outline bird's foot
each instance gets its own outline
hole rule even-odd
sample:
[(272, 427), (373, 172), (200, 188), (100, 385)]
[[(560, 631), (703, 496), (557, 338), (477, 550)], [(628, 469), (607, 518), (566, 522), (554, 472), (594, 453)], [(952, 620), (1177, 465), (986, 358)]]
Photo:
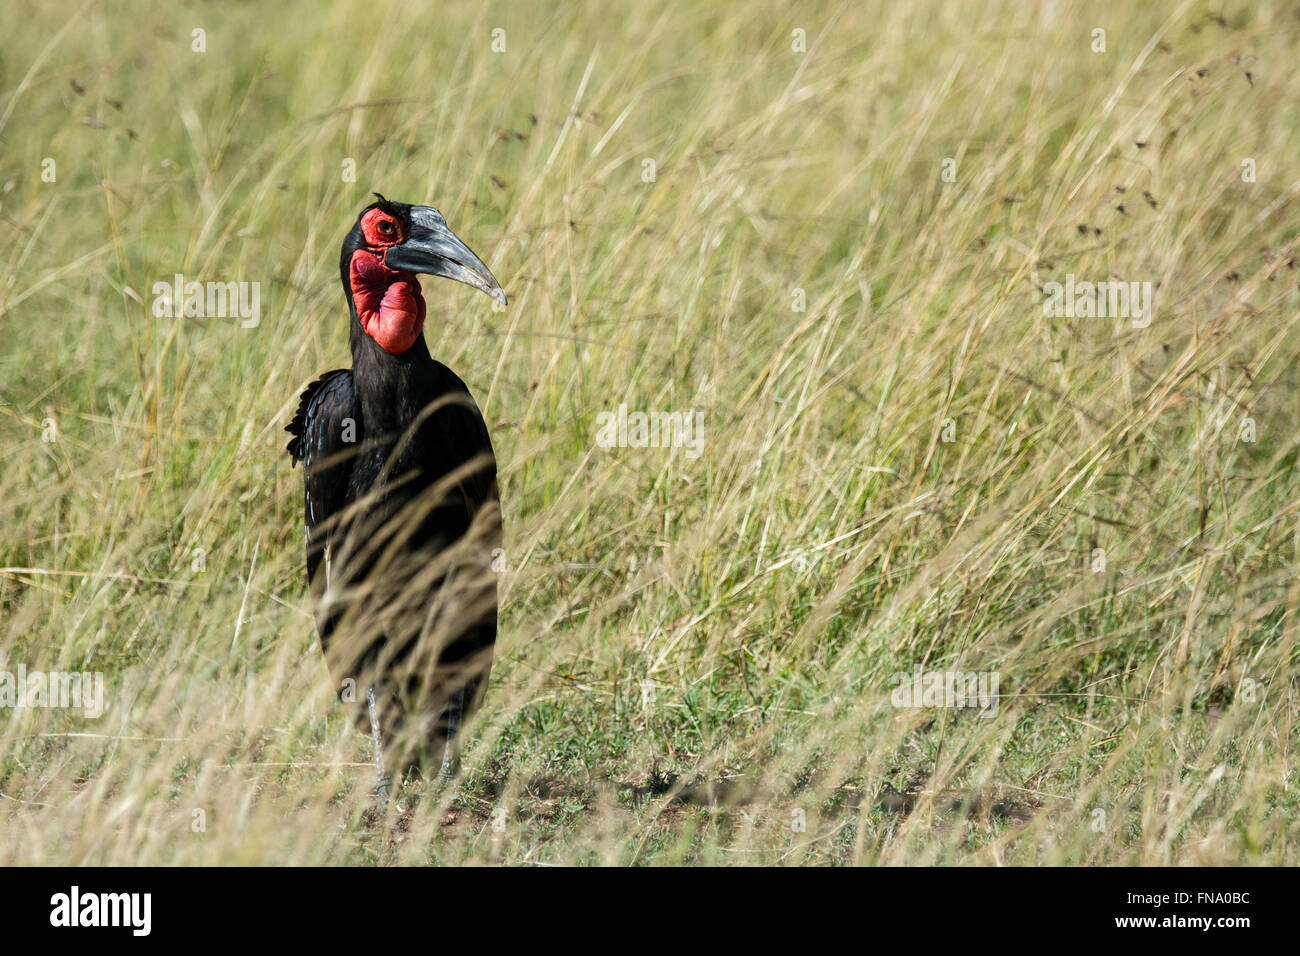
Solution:
[(436, 777), (437, 785), (444, 786), (451, 782), (458, 774), (460, 769), (459, 740), (464, 708), (464, 688), (458, 688), (451, 695), (445, 711), (446, 737), (442, 762)]
[(383, 754), (382, 737), (375, 691), (372, 686), (368, 691), (367, 697), (369, 710), (376, 774), (376, 785), (375, 798), (378, 803), (385, 804), (389, 803), (392, 786), (392, 775), (385, 772)]
[(436, 786), (442, 787), (452, 782), (458, 776), (460, 769), (460, 761), (458, 756), (449, 753), (444, 758), (435, 779)]

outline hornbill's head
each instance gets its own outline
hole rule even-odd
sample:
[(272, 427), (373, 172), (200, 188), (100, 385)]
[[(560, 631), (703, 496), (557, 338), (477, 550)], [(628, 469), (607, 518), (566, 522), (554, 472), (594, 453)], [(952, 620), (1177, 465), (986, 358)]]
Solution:
[(343, 282), (350, 305), (365, 333), (390, 354), (399, 355), (411, 348), (422, 332), (426, 309), (416, 273), (447, 277), (473, 286), (505, 305), (507, 297), (486, 265), (448, 227), (441, 213), (435, 208), (390, 201), (381, 197), (363, 210), (343, 244), (340, 265)]

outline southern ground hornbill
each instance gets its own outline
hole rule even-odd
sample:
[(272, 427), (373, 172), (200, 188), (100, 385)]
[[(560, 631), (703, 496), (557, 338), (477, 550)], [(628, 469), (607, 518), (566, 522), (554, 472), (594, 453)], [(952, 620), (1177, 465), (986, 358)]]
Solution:
[(379, 796), (386, 799), (391, 776), (411, 768), (436, 768), (441, 783), (457, 771), (457, 735), (467, 713), (476, 705), (486, 681), (497, 627), (497, 588), (491, 560), (502, 539), (495, 460), (484, 420), (460, 377), (431, 357), (422, 332), (427, 308), (415, 273), (446, 277), (471, 285), (505, 304), (505, 294), (488, 268), (449, 228), (439, 211), (380, 198), (363, 211), (343, 243), (339, 270), (350, 313), (352, 368), (330, 371), (307, 387), (289, 430), (288, 454), (304, 465), (307, 570), (323, 652), (343, 700), (356, 702), (356, 718), (373, 734)]

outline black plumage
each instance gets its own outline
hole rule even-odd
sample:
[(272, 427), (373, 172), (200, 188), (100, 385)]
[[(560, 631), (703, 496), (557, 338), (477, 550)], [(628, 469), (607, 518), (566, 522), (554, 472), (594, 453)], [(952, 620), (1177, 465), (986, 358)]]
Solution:
[(381, 200), (364, 210), (343, 244), (340, 269), (350, 313), (352, 368), (330, 371), (307, 386), (290, 426), (289, 455), (304, 465), (306, 564), (322, 647), (343, 699), (356, 701), (358, 719), (369, 718), (383, 794), (387, 776), (416, 766), (435, 767), (442, 779), (455, 774), (459, 726), (478, 701), (488, 674), (497, 627), (496, 559), (502, 542), (495, 457), (484, 419), (462, 380), (430, 355), (423, 334), (425, 306), (414, 272), (442, 275), (466, 282), (504, 302), (504, 294), (486, 266), (451, 232), (436, 209)]

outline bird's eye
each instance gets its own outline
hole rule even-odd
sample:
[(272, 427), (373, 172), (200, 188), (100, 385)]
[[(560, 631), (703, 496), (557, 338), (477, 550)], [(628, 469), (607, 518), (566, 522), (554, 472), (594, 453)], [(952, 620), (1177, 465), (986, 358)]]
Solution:
[(391, 237), (396, 233), (396, 229), (393, 223), (388, 220), (380, 220), (377, 224), (376, 228), (380, 234), (386, 237)]

